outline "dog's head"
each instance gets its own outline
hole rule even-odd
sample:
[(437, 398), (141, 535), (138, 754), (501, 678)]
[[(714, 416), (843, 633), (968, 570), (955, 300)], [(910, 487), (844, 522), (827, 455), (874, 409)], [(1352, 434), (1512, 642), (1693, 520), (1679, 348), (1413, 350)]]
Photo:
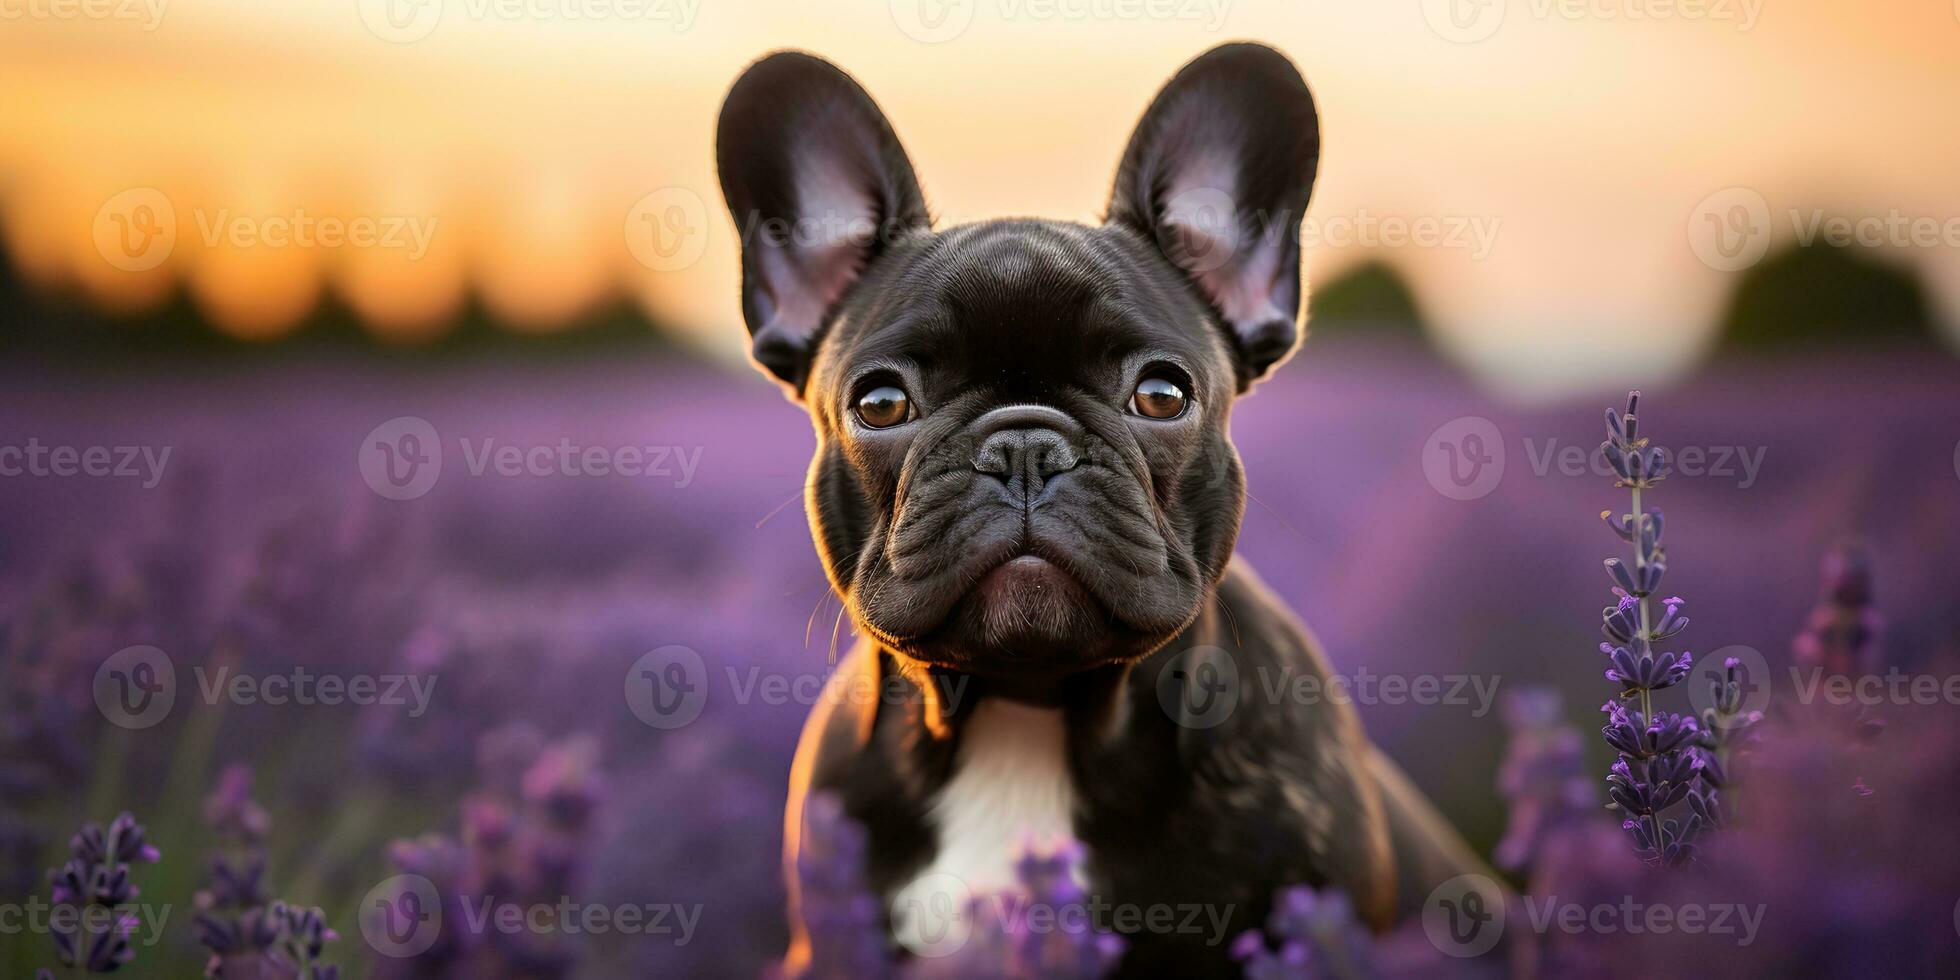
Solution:
[(1243, 476), (1227, 434), (1230, 404), (1297, 346), (1301, 298), (1298, 231), (1318, 166), (1318, 115), (1302, 77), (1280, 53), (1243, 43), (1215, 49), (1180, 70), (1144, 114), (1122, 158), (1103, 225), (1008, 219), (934, 230), (912, 165), (879, 107), (848, 75), (814, 56), (781, 52), (751, 66), (730, 91), (718, 122), (718, 173), (743, 246), (743, 308), (755, 360), (811, 412), (818, 443), (807, 481), (807, 502), (825, 567), (860, 627), (915, 663), (993, 676), (1046, 679), (1146, 656), (1196, 617), (1231, 553), (1243, 508)]

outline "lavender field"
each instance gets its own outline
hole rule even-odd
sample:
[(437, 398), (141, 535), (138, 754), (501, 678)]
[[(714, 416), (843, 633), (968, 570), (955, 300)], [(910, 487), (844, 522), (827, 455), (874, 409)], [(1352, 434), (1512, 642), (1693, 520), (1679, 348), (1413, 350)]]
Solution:
[[(812, 552), (800, 494), (812, 437), (803, 416), (751, 373), (664, 358), (391, 366), (370, 361), (173, 370), (0, 368), (0, 446), (137, 448), (129, 475), (5, 475), (0, 492), (0, 902), (43, 896), (77, 826), (133, 811), (161, 859), (130, 862), (139, 913), (125, 976), (192, 977), (234, 950), (226, 976), (254, 976), (252, 911), (274, 896), (320, 912), (337, 936), (317, 955), (346, 977), (757, 976), (781, 955), (788, 936), (779, 863), (786, 775), (800, 724), (850, 630)], [(1615, 686), (1602, 677), (1598, 610), (1612, 600), (1600, 561), (1622, 549), (1597, 516), (1626, 498), (1590, 460), (1620, 389), (1529, 408), (1505, 403), (1413, 348), (1315, 343), (1239, 409), (1233, 425), (1252, 495), (1238, 550), (1313, 629), (1356, 692), (1367, 730), (1488, 857), (1524, 832), (1535, 860), (1510, 883), (1602, 883), (1634, 863), (1616, 818), (1569, 784), (1600, 788), (1613, 752), (1595, 735)], [(1642, 423), (1681, 463), (1649, 500), (1667, 511), (1668, 592), (1689, 598), (1687, 649), (1753, 648), (1780, 678), (1820, 596), (1820, 566), (1837, 546), (1862, 543), (1881, 627), (1867, 647), (1883, 668), (1944, 678), (1960, 655), (1960, 365), (1942, 356), (1863, 354), (1711, 366), (1688, 384), (1647, 388)], [(1931, 975), (1960, 961), (1960, 849), (1949, 837), (1960, 785), (1960, 705), (1937, 699), (1873, 710), (1881, 735), (1761, 737), (1738, 824), (1707, 843), (1707, 888), (1774, 895), (1752, 947), (1694, 956), (1742, 975), (1774, 975), (1796, 963), (1818, 975)], [(659, 928), (452, 935), (412, 955), (379, 948), (359, 919), (376, 890), (406, 871), (443, 885), (442, 904), (475, 890), (646, 911)], [(1652, 975), (1683, 950), (1618, 936), (1556, 937), (1519, 952), (1533, 970)], [(632, 692), (650, 651), (693, 650), (704, 667), (697, 718), (648, 711)], [(395, 500), (372, 488), (376, 428), (390, 445), (440, 453), (440, 476), (419, 495)], [(1449, 975), (1467, 962), (1434, 955), (1417, 927), (1364, 953), (1382, 975)], [(56, 964), (54, 939), (30, 929), (0, 935), (0, 976)], [(1456, 484), (1431, 435), (1484, 434), (1478, 477)], [(1336, 954), (1286, 955), (1246, 953), (1267, 976), (1319, 975)], [(641, 474), (595, 473), (583, 451), (638, 447)], [(1335, 899), (1302, 896), (1294, 923), (1341, 919)], [(437, 445), (401, 443), (400, 417), (423, 420)], [(1382, 679), (1434, 678), (1441, 696), (1416, 697)], [(1771, 715), (1806, 715), (1778, 680)], [(1521, 816), (1568, 832), (1547, 842)]]

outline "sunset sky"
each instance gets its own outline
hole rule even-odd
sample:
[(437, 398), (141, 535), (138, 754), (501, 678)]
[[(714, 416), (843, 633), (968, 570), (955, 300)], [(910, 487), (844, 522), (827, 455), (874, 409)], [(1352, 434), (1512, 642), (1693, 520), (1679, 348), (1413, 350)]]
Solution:
[[(1926, 274), (1950, 330), (1960, 318), (1960, 4), (1953, 0), (1583, 0), (1395, 0), (1255, 3), (1246, 0), (852, 0), (836, 3), (662, 0), (0, 0), (0, 220), (11, 252), (36, 282), (80, 288), (114, 309), (156, 303), (179, 282), (223, 330), (276, 338), (328, 290), (338, 291), (383, 335), (411, 339), (439, 328), (470, 287), (522, 328), (543, 330), (621, 290), (708, 350), (739, 356), (735, 247), (713, 174), (713, 125), (721, 95), (745, 63), (776, 47), (812, 49), (854, 73), (892, 117), (945, 224), (1011, 213), (1093, 221), (1129, 128), (1168, 73), (1213, 43), (1249, 37), (1281, 47), (1303, 68), (1320, 102), (1325, 146), (1306, 253), (1311, 278), (1323, 280), (1369, 256), (1385, 257), (1410, 277), (1447, 350), (1497, 386), (1528, 396), (1637, 372), (1665, 375), (1695, 358), (1737, 273), (1697, 249), (1691, 227), (1714, 228), (1753, 199), (1767, 205), (1769, 241), (1794, 240), (1818, 208), (1831, 215), (1889, 217), (1931, 234), (1886, 250)], [(104, 253), (131, 228), (130, 190), (154, 190), (173, 214), (175, 242), (151, 269)], [(366, 244), (244, 240), (234, 230), (319, 220), (379, 237)], [(688, 237), (680, 267), (628, 241), (651, 207)], [(1442, 234), (1442, 244), (1380, 243), (1397, 223)]]

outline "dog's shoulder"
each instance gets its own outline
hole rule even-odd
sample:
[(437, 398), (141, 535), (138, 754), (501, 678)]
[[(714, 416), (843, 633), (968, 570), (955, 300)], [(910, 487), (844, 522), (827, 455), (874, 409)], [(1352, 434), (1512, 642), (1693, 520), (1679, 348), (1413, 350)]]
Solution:
[(1370, 768), (1371, 749), (1353, 705), (1336, 693), (1337, 678), (1316, 637), (1243, 559), (1235, 557), (1217, 585), (1210, 606), (1190, 634), (1214, 658), (1230, 659), (1215, 666), (1229, 678), (1233, 696), (1227, 715), (1179, 731), (1179, 748), (1193, 779), (1211, 789), (1204, 793), (1221, 822), (1263, 826), (1273, 813), (1287, 813), (1304, 834), (1314, 874), (1346, 888), (1364, 917), (1379, 927), (1391, 920), (1395, 888), (1394, 857), (1379, 788)]
[(840, 800), (845, 814), (868, 830), (867, 884), (881, 892), (928, 855), (932, 846), (925, 817), (933, 797), (948, 777), (952, 763), (950, 742), (930, 737), (923, 719), (928, 709), (921, 688), (896, 670), (889, 657), (867, 643), (858, 645), (840, 661), (806, 721), (792, 763), (786, 813), (784, 854), (787, 873), (794, 882), (805, 805), (814, 793), (830, 794)]

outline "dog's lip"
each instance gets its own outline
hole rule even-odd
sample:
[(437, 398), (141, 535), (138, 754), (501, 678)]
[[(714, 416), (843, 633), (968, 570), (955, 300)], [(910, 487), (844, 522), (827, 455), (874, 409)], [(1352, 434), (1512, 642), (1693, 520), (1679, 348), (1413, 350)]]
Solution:
[(1046, 591), (1051, 590), (1066, 590), (1087, 593), (1087, 587), (1068, 567), (1032, 550), (1022, 549), (995, 565), (984, 574), (971, 592), (984, 600), (995, 601), (1020, 590)]

